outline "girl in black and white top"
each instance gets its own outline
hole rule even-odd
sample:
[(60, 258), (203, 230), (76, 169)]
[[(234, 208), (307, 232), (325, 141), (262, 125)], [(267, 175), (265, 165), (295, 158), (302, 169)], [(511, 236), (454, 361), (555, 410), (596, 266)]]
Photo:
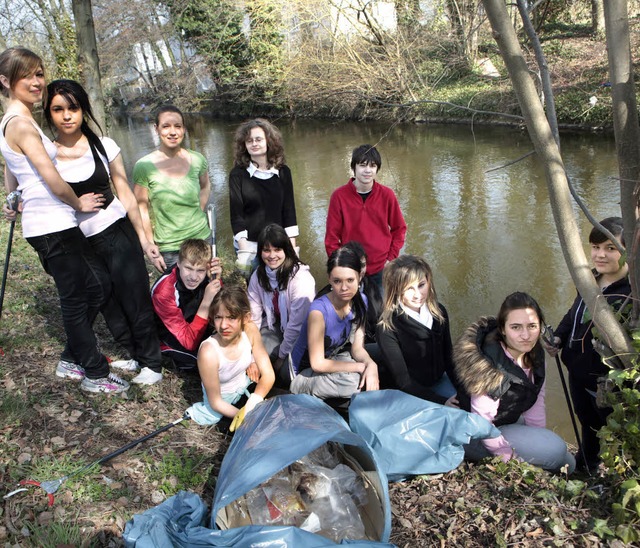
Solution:
[(275, 223), (283, 227), (291, 240), (292, 246), (296, 249), (296, 238), (299, 234), (297, 222), (291, 171), (285, 164), (282, 136), (275, 126), (263, 119), (256, 119), (243, 123), (236, 131), (234, 142), (235, 151), (234, 160), (235, 166), (229, 175), (230, 215), (235, 247), (238, 253), (237, 265), (248, 274), (258, 265), (253, 263), (257, 252), (257, 240), (260, 233), (268, 224)]
[[(102, 208), (97, 212), (77, 214), (80, 228), (94, 250), (105, 261), (112, 283), (111, 296), (103, 310), (104, 317), (113, 335), (129, 352), (133, 359), (113, 362), (112, 366), (135, 372), (140, 365), (142, 372), (132, 380), (139, 384), (153, 384), (162, 380), (160, 346), (157, 334), (149, 289), (149, 281), (144, 260), (143, 249), (152, 261), (157, 261), (160, 256), (157, 246), (147, 240), (136, 200), (128, 182), (119, 148), (113, 140), (105, 137), (99, 138), (87, 124), (90, 119), (99, 127), (93, 116), (88, 94), (80, 84), (71, 80), (55, 80), (48, 85), (44, 109), (47, 120), (57, 134), (55, 144), (58, 150), (57, 169), (78, 196), (93, 192), (101, 193), (105, 198)], [(117, 196), (112, 193), (110, 181), (113, 183)]]

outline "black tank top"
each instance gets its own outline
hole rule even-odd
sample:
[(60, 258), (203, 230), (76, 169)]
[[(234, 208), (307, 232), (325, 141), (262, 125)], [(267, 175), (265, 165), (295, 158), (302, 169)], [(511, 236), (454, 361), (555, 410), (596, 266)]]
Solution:
[(103, 194), (105, 201), (101, 207), (105, 209), (110, 205), (114, 198), (110, 183), (110, 178), (105, 166), (95, 146), (89, 140), (89, 145), (93, 156), (95, 167), (94, 173), (87, 179), (83, 181), (69, 183), (77, 197), (90, 193), (94, 193)]

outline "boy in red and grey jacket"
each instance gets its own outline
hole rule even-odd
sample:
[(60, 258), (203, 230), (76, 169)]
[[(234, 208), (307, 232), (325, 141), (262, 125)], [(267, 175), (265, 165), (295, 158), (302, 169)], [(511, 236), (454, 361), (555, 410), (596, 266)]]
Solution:
[(221, 286), (220, 276), (221, 272), (220, 259), (211, 257), (211, 246), (206, 241), (197, 239), (188, 239), (181, 245), (177, 264), (157, 281), (152, 288), (152, 300), (156, 318), (162, 354), (170, 357), (178, 369), (194, 369), (197, 365), (197, 353), (201, 342), (210, 334), (208, 313), (210, 305)]

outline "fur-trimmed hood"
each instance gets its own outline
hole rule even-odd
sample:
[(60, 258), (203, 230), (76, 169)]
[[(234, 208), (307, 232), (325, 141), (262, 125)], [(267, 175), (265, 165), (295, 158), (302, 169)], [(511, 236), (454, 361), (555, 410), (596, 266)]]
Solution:
[(505, 374), (499, 370), (493, 358), (497, 358), (498, 354), (492, 357), (493, 351), (504, 353), (497, 338), (497, 320), (493, 317), (481, 317), (478, 321), (467, 328), (455, 344), (453, 350), (453, 360), (456, 377), (469, 396), (480, 395), (495, 392), (502, 384)]

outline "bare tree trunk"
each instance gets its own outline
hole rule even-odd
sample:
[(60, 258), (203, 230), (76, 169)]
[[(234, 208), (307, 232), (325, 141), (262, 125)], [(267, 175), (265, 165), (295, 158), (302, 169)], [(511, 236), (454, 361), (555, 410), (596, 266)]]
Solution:
[(603, 0), (591, 0), (592, 24), (592, 30), (594, 34), (598, 37), (604, 36), (606, 27)]
[(488, 16), (497, 42), (506, 65), (533, 143), (538, 156), (543, 164), (546, 176), (552, 210), (563, 254), (575, 285), (592, 313), (593, 319), (608, 346), (618, 355), (625, 365), (629, 365), (633, 349), (630, 339), (603, 298), (585, 257), (579, 232), (573, 213), (567, 178), (561, 155), (533, 83), (515, 32), (509, 18), (504, 0), (483, 0), (486, 12)]
[(93, 112), (99, 124), (106, 130), (105, 102), (102, 90), (95, 31), (92, 13), (91, 0), (72, 0), (72, 5), (76, 27), (78, 47), (78, 58), (82, 71), (84, 83), (91, 102)]
[[(624, 238), (627, 245), (627, 259), (629, 263), (629, 273), (633, 296), (640, 297), (640, 263), (637, 249), (640, 230), (638, 219), (638, 198), (640, 190), (640, 127), (638, 119), (630, 41), (627, 0), (607, 0), (604, 7), (610, 80), (612, 86), (614, 130), (619, 169), (621, 196), (621, 208), (624, 227)], [(640, 303), (635, 298), (633, 318), (635, 324), (640, 314)]]

